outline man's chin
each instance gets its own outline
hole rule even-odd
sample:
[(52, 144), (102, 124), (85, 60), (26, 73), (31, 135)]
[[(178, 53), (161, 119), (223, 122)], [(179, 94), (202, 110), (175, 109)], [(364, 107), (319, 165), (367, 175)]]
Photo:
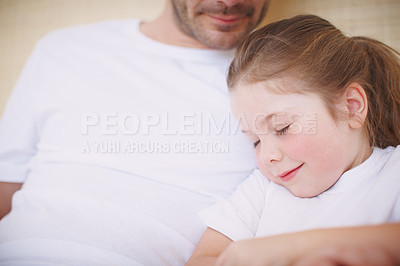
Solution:
[(197, 36), (197, 40), (206, 46), (210, 48), (216, 49), (227, 50), (235, 48), (237, 44), (241, 39), (245, 37), (245, 33), (243, 32), (226, 32), (215, 31), (208, 33), (207, 36)]

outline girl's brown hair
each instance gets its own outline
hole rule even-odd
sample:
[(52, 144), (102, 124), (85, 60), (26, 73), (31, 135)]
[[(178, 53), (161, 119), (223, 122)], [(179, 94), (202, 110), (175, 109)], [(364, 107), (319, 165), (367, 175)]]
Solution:
[(339, 30), (327, 21), (317, 16), (311, 15), (300, 15), (295, 17), (279, 21), (265, 26), (254, 32), (247, 38), (241, 42), (237, 48), (235, 57), (230, 67), (227, 82), (231, 91), (239, 84), (253, 84), (277, 77), (290, 75), (304, 82), (310, 92), (317, 93), (321, 96), (331, 113), (335, 116), (335, 103), (343, 94), (347, 86), (352, 82), (356, 82), (362, 86), (366, 93), (368, 101), (368, 113), (365, 122), (365, 127), (369, 136), (371, 146), (383, 147), (400, 145), (400, 70), (399, 53), (379, 41), (365, 37), (347, 37)]

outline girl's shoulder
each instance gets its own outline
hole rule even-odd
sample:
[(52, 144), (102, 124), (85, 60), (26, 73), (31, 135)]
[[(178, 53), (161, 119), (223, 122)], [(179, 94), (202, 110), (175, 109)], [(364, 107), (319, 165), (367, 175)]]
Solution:
[[(399, 176), (400, 170), (400, 145), (395, 147), (391, 146), (384, 148), (380, 148), (374, 147), (373, 154), (375, 167), (380, 168), (378, 174), (387, 178), (391, 177), (395, 179), (394, 181), (400, 180), (396, 177)], [(395, 182), (399, 184), (400, 182)]]
[(400, 145), (399, 145), (395, 147), (393, 146), (389, 146), (385, 148), (381, 148), (375, 147), (373, 149), (373, 155), (377, 157), (377, 159), (383, 160), (386, 161), (385, 165), (387, 165), (387, 163), (393, 164), (395, 165), (400, 163)]

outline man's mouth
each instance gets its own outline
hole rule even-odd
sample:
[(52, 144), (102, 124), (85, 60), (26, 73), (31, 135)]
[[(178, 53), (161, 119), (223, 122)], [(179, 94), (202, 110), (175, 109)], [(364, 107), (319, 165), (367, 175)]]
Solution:
[(216, 23), (221, 25), (232, 26), (236, 23), (246, 18), (251, 18), (256, 10), (252, 5), (244, 3), (239, 3), (233, 6), (228, 7), (223, 4), (206, 5), (206, 4), (198, 6), (195, 12), (198, 15), (202, 15), (200, 14), (206, 15), (210, 18)]
[(230, 15), (222, 15), (224, 14), (219, 15), (209, 14), (208, 16), (215, 20), (219, 22), (226, 23), (234, 23), (238, 21), (239, 21), (245, 17), (246, 16)]

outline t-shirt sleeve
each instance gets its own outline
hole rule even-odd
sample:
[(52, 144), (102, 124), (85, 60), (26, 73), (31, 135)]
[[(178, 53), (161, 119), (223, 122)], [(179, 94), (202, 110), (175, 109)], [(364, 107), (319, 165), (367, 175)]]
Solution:
[(7, 104), (0, 122), (0, 182), (23, 182), (25, 179), (29, 170), (28, 165), (29, 161), (36, 152), (36, 144), (39, 139), (35, 121), (35, 112), (33, 106), (32, 90), (35, 85), (35, 71), (39, 71), (37, 63), (38, 57), (35, 50), (28, 60), (15, 87)]
[(400, 221), (400, 195), (399, 195), (395, 203), (394, 204), (394, 205), (391, 217), (390, 216), (389, 222), (394, 222), (399, 223)]
[[(397, 194), (397, 198), (393, 205), (393, 208), (391, 216), (389, 220), (389, 222), (394, 222), (399, 223), (400, 221), (400, 177), (398, 174), (400, 170), (400, 145), (398, 145), (394, 150), (392, 155), (391, 158), (387, 164), (386, 164), (389, 169), (392, 169), (392, 174), (390, 175), (394, 178), (394, 182), (386, 182), (390, 184), (390, 188), (395, 190), (395, 194)], [(398, 185), (396, 185), (392, 184), (394, 183)]]
[(255, 236), (261, 215), (264, 207), (265, 199), (265, 192), (269, 182), (261, 173), (259, 170), (255, 170), (236, 190), (229, 198), (221, 201), (201, 212), (199, 215), (203, 222), (209, 227), (220, 232), (234, 241), (250, 238)]

